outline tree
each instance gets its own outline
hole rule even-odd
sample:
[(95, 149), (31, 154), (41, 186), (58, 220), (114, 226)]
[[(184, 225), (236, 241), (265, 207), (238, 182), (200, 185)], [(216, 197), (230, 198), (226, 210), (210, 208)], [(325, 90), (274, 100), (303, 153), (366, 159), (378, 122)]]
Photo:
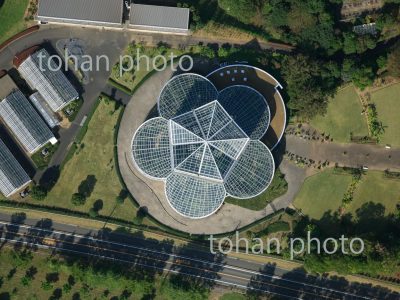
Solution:
[(144, 218), (146, 217), (147, 213), (147, 208), (143, 207), (140, 207), (138, 211), (137, 212), (136, 217), (134, 219), (135, 224), (139, 225), (142, 224)]
[(24, 286), (29, 286), (31, 284), (32, 278), (29, 277), (25, 275), (25, 277), (24, 275), (21, 279), (21, 284)]
[(72, 289), (72, 287), (69, 283), (65, 283), (63, 286), (63, 288), (62, 288), (64, 293), (67, 294), (69, 294)]
[(93, 175), (88, 175), (86, 179), (81, 182), (78, 188), (78, 193), (79, 193), (86, 197), (90, 197), (90, 196), (94, 189), (97, 181), (96, 177)]
[(83, 194), (79, 193), (74, 193), (72, 196), (71, 201), (73, 205), (77, 206), (84, 205), (86, 201), (86, 197)]
[(89, 216), (93, 218), (97, 217), (98, 215), (98, 211), (96, 210), (92, 207), (93, 208), (90, 208), (89, 212)]
[(47, 195), (47, 190), (45, 188), (38, 185), (36, 185), (32, 187), (31, 191), (31, 195), (34, 200), (36, 200), (41, 201), (45, 199)]
[(120, 195), (119, 194), (116, 198), (116, 203), (119, 204), (123, 204), (125, 199), (125, 198)]
[(364, 65), (357, 62), (351, 59), (345, 59), (343, 63), (342, 73), (342, 77), (344, 81), (353, 81), (354, 85), (355, 85), (361, 89), (365, 89), (367, 86), (371, 86), (376, 76), (375, 72), (371, 66)]
[(257, 7), (256, 2), (255, 0), (218, 0), (218, 4), (227, 14), (232, 16), (244, 23), (251, 23), (252, 18), (254, 17), (257, 11)]
[(125, 200), (129, 195), (129, 192), (127, 190), (123, 189), (122, 189), (119, 194), (116, 198), (116, 203), (119, 204), (123, 204)]
[(48, 291), (52, 289), (53, 287), (53, 285), (48, 281), (42, 281), (41, 286), (41, 287), (44, 291)]
[(340, 82), (340, 74), (338, 66), (333, 62), (325, 62), (316, 60), (312, 60), (308, 57), (303, 55), (298, 55), (294, 56), (289, 56), (284, 59), (282, 63), (282, 73), (287, 85), (287, 89), (290, 99), (288, 103), (289, 108), (293, 109), (299, 114), (307, 118), (311, 118), (316, 115), (325, 113), (329, 97), (335, 92), (337, 86)]
[(391, 75), (398, 77), (400, 76), (400, 43), (397, 43), (392, 49), (389, 54), (388, 57), (388, 71), (389, 71)]
[(375, 74), (372, 69), (373, 68), (369, 67), (361, 65), (355, 68), (352, 74), (352, 80), (354, 84), (358, 87), (363, 90), (364, 89), (368, 86), (372, 85), (375, 78)]
[(377, 65), (379, 69), (386, 69), (388, 62), (387, 56), (383, 55), (385, 56), (379, 56), (376, 61)]
[(292, 0), (271, 0), (265, 2), (262, 10), (265, 20), (265, 24), (268, 29), (270, 28), (274, 31), (280, 33), (282, 38), (288, 42), (297, 44), (298, 47), (311, 53), (320, 53), (322, 49), (329, 55), (333, 54), (341, 48), (341, 42), (338, 34), (335, 33), (334, 22), (334, 16), (327, 1), (319, 0), (306, 0), (302, 1)]

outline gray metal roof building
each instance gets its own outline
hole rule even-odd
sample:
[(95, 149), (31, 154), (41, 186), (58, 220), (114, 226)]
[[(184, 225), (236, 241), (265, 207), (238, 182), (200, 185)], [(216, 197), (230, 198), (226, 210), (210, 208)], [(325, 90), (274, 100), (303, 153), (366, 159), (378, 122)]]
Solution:
[(29, 98), (31, 102), (36, 109), (41, 115), (42, 117), (50, 128), (54, 128), (60, 124), (60, 121), (55, 114), (48, 105), (42, 96), (39, 92), (35, 92), (37, 93), (32, 94)]
[(26, 151), (31, 154), (38, 150), (49, 142), (53, 144), (57, 141), (53, 134), (20, 90), (16, 90), (0, 102), (0, 116), (4, 122)]
[(56, 63), (51, 59), (49, 53), (44, 49), (41, 50), (31, 55), (19, 66), (18, 70), (33, 90), (37, 90), (42, 95), (44, 99), (54, 112), (58, 111), (65, 107), (70, 102), (78, 98), (79, 94), (69, 81), (62, 71), (58, 69)]
[(190, 10), (186, 8), (169, 7), (137, 4), (132, 4), (130, 12), (130, 21), (129, 28), (144, 31), (152, 31), (185, 34), (189, 34), (189, 22)]
[(111, 27), (122, 27), (123, 9), (123, 0), (40, 0), (38, 8), (37, 20), (44, 22), (67, 23), (71, 24), (88, 25)]
[(28, 175), (21, 166), (0, 138), (0, 190), (3, 195), (7, 197), (11, 195), (20, 189), (31, 181)]

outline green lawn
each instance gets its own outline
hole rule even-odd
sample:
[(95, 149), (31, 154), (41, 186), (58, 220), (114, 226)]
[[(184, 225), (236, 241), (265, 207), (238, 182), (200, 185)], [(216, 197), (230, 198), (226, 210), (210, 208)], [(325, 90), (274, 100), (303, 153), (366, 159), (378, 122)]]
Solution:
[(327, 113), (323, 116), (316, 116), (311, 122), (312, 126), (320, 131), (330, 135), (336, 142), (349, 142), (350, 138), (350, 133), (352, 132), (354, 136), (364, 136), (368, 135), (367, 121), (363, 115), (361, 115), (362, 107), (358, 97), (353, 86), (349, 86), (339, 91), (335, 97), (328, 103)]
[[(110, 78), (111, 80), (124, 87), (132, 93), (137, 89), (138, 85), (142, 83), (142, 81), (152, 74), (154, 70), (154, 66), (160, 69), (164, 65), (165, 61), (159, 57), (156, 60), (156, 57), (162, 55), (166, 60), (167, 64), (169, 64), (171, 60), (171, 53), (175, 56), (179, 56), (185, 53), (181, 50), (168, 48), (168, 47), (160, 45), (159, 47), (145, 47), (140, 44), (131, 44), (125, 51), (124, 55), (132, 57), (132, 61), (125, 56), (121, 66), (119, 62), (114, 66)], [(131, 69), (128, 71), (123, 71), (126, 69)], [(148, 62), (145, 57), (149, 58)]]
[[(351, 176), (342, 174), (340, 175), (333, 174), (333, 169), (329, 169), (308, 178), (307, 178), (294, 202), (294, 206), (299, 209), (305, 214), (316, 220), (320, 219), (325, 212), (336, 212), (341, 205), (343, 196), (348, 188), (351, 181)], [(396, 212), (396, 204), (400, 203), (400, 180), (394, 180), (384, 179), (382, 172), (374, 171), (368, 171), (362, 178), (354, 193), (352, 202), (346, 208), (346, 212), (355, 214), (356, 210), (366, 203), (370, 202), (382, 204), (386, 208), (385, 213)]]
[(225, 202), (243, 207), (249, 209), (256, 211), (264, 209), (267, 205), (269, 203), (280, 196), (286, 193), (287, 189), (287, 183), (285, 179), (283, 174), (278, 169), (275, 173), (274, 177), (268, 189), (261, 194), (255, 197), (248, 199), (238, 199), (230, 197), (226, 198)]
[(400, 203), (400, 180), (390, 179), (383, 179), (383, 172), (372, 171), (368, 171), (366, 175), (362, 177), (362, 179), (353, 196), (353, 200), (347, 209), (353, 213), (365, 203), (372, 202), (382, 204), (386, 208), (385, 213), (390, 213), (396, 211), (396, 205)]
[(377, 110), (378, 116), (378, 120), (382, 122), (386, 126), (385, 132), (381, 138), (380, 142), (383, 144), (388, 144), (399, 147), (400, 145), (400, 123), (399, 119), (400, 113), (400, 84), (396, 84), (373, 93), (371, 102), (375, 103)]
[[(81, 142), (77, 145), (77, 149), (75, 153), (68, 161), (62, 169), (60, 177), (56, 185), (52, 188), (47, 197), (41, 204), (66, 208), (87, 212), (92, 208), (94, 203), (102, 201), (103, 206), (99, 213), (106, 216), (112, 215), (113, 217), (132, 221), (136, 214), (137, 210), (127, 198), (122, 205), (117, 205), (115, 200), (122, 188), (115, 169), (114, 152), (114, 131), (122, 108), (115, 109), (115, 102), (102, 100), (96, 110), (88, 126), (86, 134)], [(74, 206), (71, 202), (71, 195), (78, 192), (78, 187), (85, 181), (94, 185), (94, 189), (88, 197), (85, 204), (81, 206)]]
[(339, 175), (333, 174), (333, 169), (329, 169), (307, 178), (302, 187), (294, 202), (295, 207), (302, 210), (303, 213), (315, 219), (320, 219), (324, 213), (329, 211), (333, 212), (337, 210), (341, 204), (342, 198), (348, 187), (352, 179), (350, 175)]
[(30, 0), (5, 0), (3, 4), (0, 8), (0, 44), (6, 40), (17, 33), (21, 31), (26, 27), (24, 18), (24, 14)]
[[(42, 170), (43, 169), (47, 168), (48, 165), (52, 157), (58, 148), (59, 147), (59, 143), (52, 145), (49, 143), (48, 143), (31, 156), (31, 158), (38, 169)], [(46, 148), (47, 148), (49, 152), (50, 153), (46, 156), (43, 156), (42, 151), (42, 150)]]
[(244, 300), (248, 299), (245, 295), (233, 292), (234, 293), (229, 293), (225, 294), (218, 299), (220, 300)]

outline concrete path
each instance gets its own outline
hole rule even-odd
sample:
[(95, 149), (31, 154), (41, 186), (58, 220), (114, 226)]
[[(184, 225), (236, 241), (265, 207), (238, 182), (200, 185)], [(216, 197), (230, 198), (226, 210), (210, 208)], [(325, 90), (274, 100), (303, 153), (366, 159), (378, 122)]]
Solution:
[(355, 167), (366, 166), (370, 169), (375, 170), (383, 171), (387, 169), (400, 170), (400, 148), (386, 149), (385, 147), (378, 145), (354, 144), (343, 144), (327, 142), (311, 141), (292, 135), (286, 135), (286, 150), (300, 156), (312, 159), (316, 161), (324, 161), (328, 160), (332, 163), (337, 163), (341, 166)]

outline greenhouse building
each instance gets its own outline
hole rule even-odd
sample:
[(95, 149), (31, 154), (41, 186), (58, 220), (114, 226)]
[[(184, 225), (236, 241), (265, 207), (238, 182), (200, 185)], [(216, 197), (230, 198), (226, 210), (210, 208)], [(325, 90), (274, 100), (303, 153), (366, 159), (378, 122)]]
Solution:
[(38, 91), (53, 111), (56, 112), (60, 110), (70, 103), (70, 102), (79, 98), (79, 94), (45, 49), (41, 49), (41, 50), (33, 54), (20, 64), (18, 70), (32, 89)]
[(57, 143), (57, 140), (49, 128), (20, 90), (16, 90), (3, 100), (0, 103), (0, 116), (4, 122), (19, 142), (28, 153), (31, 154), (38, 150), (49, 142), (53, 144)]
[(158, 107), (159, 117), (147, 120), (135, 132), (132, 143), (133, 160), (137, 168), (148, 178), (165, 181), (165, 195), (172, 208), (180, 215), (195, 219), (207, 217), (218, 211), (227, 196), (245, 200), (257, 196), (266, 190), (273, 179), (275, 167), (273, 157), (267, 146), (260, 141), (269, 127), (271, 115), (267, 100), (256, 90), (245, 85), (234, 85), (218, 91), (208, 79), (200, 75), (188, 73), (173, 77), (164, 87), (158, 99)]
[(0, 138), (0, 190), (3, 195), (7, 197), (13, 194), (28, 184), (31, 180), (27, 174), (13, 155)]

